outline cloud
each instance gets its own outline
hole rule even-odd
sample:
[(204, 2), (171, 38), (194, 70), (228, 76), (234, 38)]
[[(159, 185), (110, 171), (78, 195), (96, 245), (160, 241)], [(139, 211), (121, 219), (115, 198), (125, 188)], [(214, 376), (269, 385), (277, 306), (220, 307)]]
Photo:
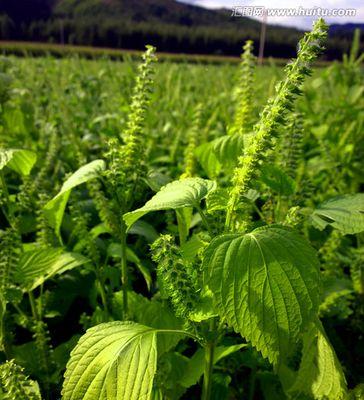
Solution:
[[(208, 8), (219, 8), (224, 7), (230, 9), (235, 6), (249, 6), (264, 7), (272, 9), (293, 8), (297, 8), (301, 7), (304, 9), (319, 7), (326, 10), (341, 9), (355, 9), (356, 13), (355, 16), (329, 17), (325, 17), (326, 22), (331, 23), (345, 23), (349, 22), (358, 23), (364, 23), (364, 7), (363, 0), (306, 0), (301, 3), (296, 2), (293, 5), (291, 0), (211, 0), (182, 0), (188, 3), (202, 6)], [(299, 27), (300, 28), (310, 28), (313, 21), (318, 17), (294, 16), (268, 16), (268, 23)]]

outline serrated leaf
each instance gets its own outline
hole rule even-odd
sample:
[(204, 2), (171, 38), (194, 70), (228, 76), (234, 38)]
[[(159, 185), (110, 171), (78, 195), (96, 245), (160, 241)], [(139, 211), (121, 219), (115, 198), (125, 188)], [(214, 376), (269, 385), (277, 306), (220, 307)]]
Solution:
[(55, 275), (60, 274), (84, 264), (89, 261), (87, 258), (77, 253), (62, 252), (64, 251), (60, 248), (52, 248), (50, 249), (36, 250), (23, 253), (20, 258), (17, 269), (15, 272), (14, 280), (20, 285), (23, 290), (29, 291), (33, 290)]
[[(167, 304), (154, 299), (150, 300), (140, 294), (133, 292), (128, 292), (128, 305), (130, 317), (134, 321), (152, 328), (159, 329), (177, 330), (182, 328), (183, 323), (174, 314)], [(158, 354), (161, 354), (171, 349), (181, 340), (182, 336), (180, 335), (158, 335)], [(123, 314), (123, 292), (116, 292), (113, 296), (112, 302), (113, 316), (117, 318), (122, 318)]]
[(328, 225), (339, 230), (345, 234), (355, 234), (364, 231), (364, 193), (359, 193), (357, 194), (350, 194), (336, 197), (322, 203), (311, 215), (311, 221), (315, 227), (321, 230), (325, 229)]
[(59, 236), (59, 232), (65, 210), (71, 191), (73, 188), (92, 179), (99, 177), (101, 172), (105, 169), (105, 161), (101, 160), (95, 160), (81, 167), (68, 178), (64, 183), (59, 193), (45, 205), (44, 209), (45, 215), (50, 225), (54, 228), (57, 235)]
[(211, 191), (208, 195), (206, 199), (206, 205), (207, 211), (208, 213), (212, 213), (216, 211), (226, 210), (227, 205), (229, 200), (229, 191), (226, 189), (222, 188), (218, 188), (215, 190)]
[(303, 393), (313, 398), (319, 400), (341, 400), (346, 399), (347, 391), (345, 377), (334, 350), (331, 345), (326, 335), (320, 322), (318, 321), (304, 334), (303, 341), (303, 355), (300, 366), (294, 383), (288, 391), (294, 398), (299, 398)]
[(319, 265), (315, 252), (304, 238), (288, 228), (277, 226), (257, 228), (249, 234), (229, 234), (216, 237), (206, 249), (203, 264), (205, 284), (211, 289), (216, 305), (216, 311), (238, 332), (249, 341), (273, 363), (277, 364), (288, 355), (303, 329), (317, 314), (319, 302), (318, 292), (319, 286)]
[(134, 211), (124, 214), (123, 218), (126, 224), (129, 228), (138, 220), (147, 213), (154, 211), (173, 209), (178, 209), (186, 207), (193, 207), (199, 204), (216, 185), (215, 182), (200, 178), (186, 178), (186, 179), (174, 181), (161, 188), (161, 190), (154, 195), (144, 206)]
[(133, 323), (125, 323), (117, 321), (98, 325), (88, 330), (71, 353), (70, 361), (68, 363), (62, 393), (62, 400), (150, 400), (157, 363), (157, 334), (154, 329)]
[(2, 149), (0, 152), (0, 171), (6, 166), (13, 170), (21, 175), (29, 175), (30, 172), (35, 163), (37, 158), (36, 154), (32, 151), (19, 149)]

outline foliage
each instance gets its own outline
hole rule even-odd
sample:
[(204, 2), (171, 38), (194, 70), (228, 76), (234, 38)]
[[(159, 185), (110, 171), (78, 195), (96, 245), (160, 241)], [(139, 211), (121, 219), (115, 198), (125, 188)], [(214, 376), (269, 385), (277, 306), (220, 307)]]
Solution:
[[(0, 71), (4, 76), (0, 99), (1, 164), (0, 201), (0, 398), (87, 399), (279, 399), (329, 399), (361, 398), (364, 360), (361, 341), (364, 329), (363, 230), (363, 79), (357, 35), (346, 61), (318, 70), (310, 70), (325, 40), (326, 25), (320, 20), (300, 43), (297, 56), (282, 73), (274, 66), (255, 66), (250, 42), (246, 46), (240, 70), (232, 65), (193, 65), (156, 62), (155, 49), (149, 46), (137, 66), (132, 59), (120, 63), (109, 59), (89, 60), (78, 58), (0, 58)], [(245, 81), (241, 69), (250, 74)]]

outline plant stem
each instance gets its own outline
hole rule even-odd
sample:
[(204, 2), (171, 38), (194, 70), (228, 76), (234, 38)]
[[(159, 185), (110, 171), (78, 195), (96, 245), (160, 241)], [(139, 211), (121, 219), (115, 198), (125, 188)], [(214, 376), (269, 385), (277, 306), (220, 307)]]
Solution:
[(38, 321), (38, 316), (36, 304), (34, 296), (32, 292), (30, 291), (29, 290), (28, 295), (30, 304), (33, 318), (36, 321)]
[(99, 275), (98, 277), (99, 274), (97, 274), (97, 279), (99, 292), (101, 297), (101, 299), (105, 313), (109, 315), (109, 312), (107, 298), (104, 286), (102, 280)]
[(232, 203), (231, 207), (228, 207), (226, 216), (225, 227), (225, 231), (230, 232), (232, 227), (233, 219), (235, 215), (236, 210), (236, 206), (238, 202), (238, 197), (234, 192), (232, 195)]
[(157, 329), (155, 330), (159, 333), (164, 333), (169, 334), (167, 333), (174, 334), (179, 334), (187, 336), (197, 341), (199, 341), (200, 340), (198, 336), (197, 336), (192, 333), (182, 330), (164, 329)]
[(126, 242), (126, 227), (124, 223), (121, 228), (121, 276), (123, 296), (123, 316), (124, 320), (127, 318), (128, 314), (128, 277), (126, 251), (127, 247)]
[(4, 176), (3, 171), (0, 171), (0, 176), (1, 184), (3, 188), (7, 204), (8, 204), (8, 208), (6, 212), (5, 209), (5, 207), (1, 207), (3, 208), (3, 212), (10, 225), (11, 225), (14, 216), (12, 211), (10, 201), (10, 197), (8, 189)]
[(212, 235), (212, 230), (210, 225), (208, 221), (204, 212), (199, 205), (196, 205), (196, 207), (201, 217), (203, 223), (210, 234)]
[[(214, 357), (216, 341), (214, 339), (210, 341), (205, 345), (205, 363), (203, 380), (202, 395), (201, 400), (210, 400), (211, 395), (212, 381), (212, 376), (214, 361)], [(215, 317), (211, 322), (210, 329), (210, 333), (214, 334), (217, 328), (216, 323)]]

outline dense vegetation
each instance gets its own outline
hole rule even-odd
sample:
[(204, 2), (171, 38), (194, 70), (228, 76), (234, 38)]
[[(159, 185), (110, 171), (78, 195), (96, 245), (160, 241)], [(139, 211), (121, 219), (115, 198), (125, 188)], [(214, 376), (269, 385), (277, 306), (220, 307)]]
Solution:
[[(131, 49), (143, 49), (146, 42), (158, 47), (158, 51), (203, 54), (240, 55), (241, 43), (248, 39), (255, 40), (257, 53), (260, 30), (260, 22), (247, 18), (233, 18), (230, 10), (213, 11), (169, 0), (17, 0), (0, 0), (0, 39), (7, 40), (48, 42)], [(297, 29), (269, 25), (267, 31), (267, 39), (265, 55), (284, 58), (294, 57), (296, 49), (296, 44), (301, 34)], [(343, 53), (349, 49), (353, 33), (341, 28), (332, 30), (325, 54), (326, 59), (340, 59)]]
[(364, 265), (364, 146), (364, 85), (358, 33), (350, 54), (340, 63), (312, 72), (310, 65), (321, 51), (327, 33), (324, 21), (318, 21), (313, 31), (301, 40), (298, 55), (282, 72), (274, 66), (256, 68), (250, 40), (245, 44), (240, 69), (230, 65), (213, 66), (165, 63), (157, 65), (154, 48), (148, 47), (141, 63), (66, 59), (1, 58), (0, 91), (0, 175), (1, 179), (0, 246), (0, 399), (59, 399), (62, 391), (63, 400), (164, 399), (359, 399), (363, 399)]

